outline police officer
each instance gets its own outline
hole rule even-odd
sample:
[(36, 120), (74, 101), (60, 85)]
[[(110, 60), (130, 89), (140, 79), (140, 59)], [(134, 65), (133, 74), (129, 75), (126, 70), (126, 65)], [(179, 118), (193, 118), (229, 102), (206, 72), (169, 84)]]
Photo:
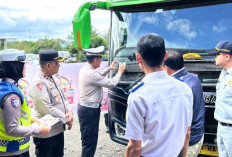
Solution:
[(29, 157), (30, 135), (35, 134), (40, 134), (45, 135), (49, 133), (50, 127), (45, 126), (40, 124), (40, 126), (36, 123), (30, 124), (37, 119), (31, 118), (30, 111), (30, 106), (27, 102), (26, 98), (23, 93), (25, 93), (20, 89), (19, 89), (17, 84), (19, 79), (25, 76), (25, 66), (24, 61), (26, 57), (24, 51), (13, 49), (7, 49), (9, 50), (4, 50), (0, 52), (0, 79), (1, 77), (0, 84), (0, 156), (8, 156)]
[(104, 46), (100, 46), (100, 47), (88, 49), (84, 49), (86, 52), (87, 63), (81, 68), (79, 75), (79, 81), (80, 99), (78, 107), (78, 114), (80, 126), (81, 133), (82, 147), (82, 157), (93, 157), (95, 153), (97, 144), (98, 136), (99, 123), (100, 113), (100, 108), (103, 97), (103, 92), (102, 87), (110, 88), (114, 87), (118, 84), (119, 80), (125, 69), (125, 65), (119, 65), (119, 69), (117, 74), (111, 79), (105, 77), (110, 70), (117, 69), (114, 67), (117, 62), (116, 60), (112, 62), (112, 64), (101, 73), (95, 70), (100, 67), (102, 55), (104, 50)]
[(210, 53), (215, 55), (215, 64), (223, 68), (219, 77), (216, 88), (216, 98), (215, 107), (214, 118), (218, 121), (217, 136), (217, 143), (219, 154), (220, 157), (231, 157), (232, 155), (232, 133), (231, 135), (232, 129), (232, 76), (232, 41), (224, 40), (218, 43), (214, 49), (208, 51), (210, 52)]
[(59, 122), (52, 126), (51, 131), (47, 136), (36, 135), (33, 139), (36, 147), (35, 149), (35, 153), (37, 157), (62, 157), (64, 154), (64, 138), (65, 124), (69, 125), (68, 126), (68, 130), (72, 128), (73, 118), (73, 114), (71, 108), (68, 104), (58, 81), (53, 75), (58, 73), (60, 67), (59, 62), (63, 61), (65, 57), (59, 57), (57, 50), (44, 50), (39, 52), (39, 61), (41, 69), (40, 70), (35, 77), (33, 82), (30, 87), (29, 94), (33, 100), (35, 105), (35, 115), (38, 119), (48, 114), (52, 115), (60, 120)]

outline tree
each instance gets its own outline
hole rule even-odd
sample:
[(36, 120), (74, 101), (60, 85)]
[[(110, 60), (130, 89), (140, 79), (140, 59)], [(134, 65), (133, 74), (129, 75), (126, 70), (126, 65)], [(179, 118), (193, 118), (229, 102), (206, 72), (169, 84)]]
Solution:
[(61, 50), (63, 50), (61, 46), (61, 45), (65, 43), (65, 41), (61, 39), (52, 39), (51, 37), (51, 39), (47, 37), (43, 38), (45, 39), (39, 39), (35, 44), (33, 48), (33, 49), (32, 53), (37, 54), (39, 54), (37, 53), (41, 50), (48, 49), (54, 49), (58, 51)]

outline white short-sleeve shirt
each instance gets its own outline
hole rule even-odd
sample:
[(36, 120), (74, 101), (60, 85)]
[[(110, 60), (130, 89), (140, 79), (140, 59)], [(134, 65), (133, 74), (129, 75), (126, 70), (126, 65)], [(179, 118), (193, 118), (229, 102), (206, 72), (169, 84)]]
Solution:
[(192, 111), (193, 99), (192, 92), (189, 86), (183, 82), (167, 75), (166, 71), (162, 71), (158, 72), (155, 72), (145, 76), (143, 80), (144, 84), (139, 88), (132, 93), (130, 95), (128, 99), (127, 120), (126, 129), (126, 138), (136, 140), (142, 140), (142, 157), (152, 157), (156, 156), (161, 157), (173, 157), (178, 155), (183, 147), (187, 131), (187, 128), (191, 126), (192, 116)]

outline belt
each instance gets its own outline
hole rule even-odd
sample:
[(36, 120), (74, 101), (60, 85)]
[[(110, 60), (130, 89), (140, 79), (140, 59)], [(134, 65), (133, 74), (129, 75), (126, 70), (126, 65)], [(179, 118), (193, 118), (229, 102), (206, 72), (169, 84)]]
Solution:
[(100, 107), (100, 103), (95, 103), (83, 102), (79, 102), (79, 105), (91, 108), (99, 108)]
[(221, 125), (223, 126), (227, 126), (232, 127), (232, 124), (220, 122)]

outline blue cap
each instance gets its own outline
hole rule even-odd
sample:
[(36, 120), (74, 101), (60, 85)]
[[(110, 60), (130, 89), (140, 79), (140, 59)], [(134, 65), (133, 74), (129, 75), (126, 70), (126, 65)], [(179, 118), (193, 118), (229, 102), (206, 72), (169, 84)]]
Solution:
[(232, 55), (232, 41), (220, 41), (216, 46), (215, 48), (207, 51), (207, 52), (211, 54), (215, 54), (224, 53)]

